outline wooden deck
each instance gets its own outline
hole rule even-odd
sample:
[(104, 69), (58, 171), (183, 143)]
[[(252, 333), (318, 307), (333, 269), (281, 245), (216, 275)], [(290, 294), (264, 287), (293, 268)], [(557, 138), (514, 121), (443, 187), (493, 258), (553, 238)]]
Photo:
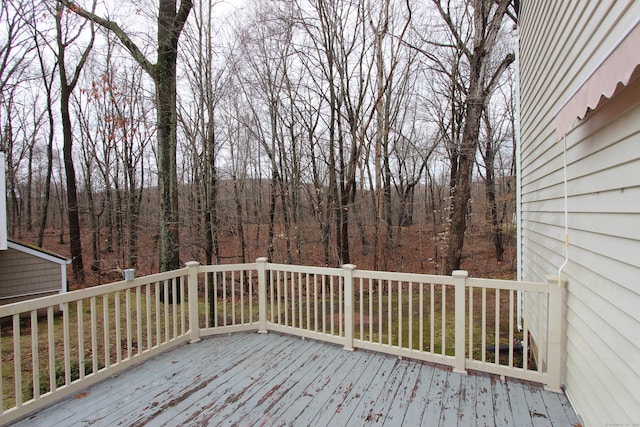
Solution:
[(238, 333), (208, 338), (199, 343), (173, 349), (16, 423), (21, 426), (199, 425), (234, 425), (243, 426), (266, 425), (324, 426), (369, 425), (407, 426), (538, 425), (567, 426), (578, 424), (578, 420), (564, 395), (545, 391), (539, 387), (514, 381), (502, 381), (485, 376), (461, 374), (413, 360), (402, 360), (392, 356), (364, 351), (349, 352), (335, 345), (276, 334)]

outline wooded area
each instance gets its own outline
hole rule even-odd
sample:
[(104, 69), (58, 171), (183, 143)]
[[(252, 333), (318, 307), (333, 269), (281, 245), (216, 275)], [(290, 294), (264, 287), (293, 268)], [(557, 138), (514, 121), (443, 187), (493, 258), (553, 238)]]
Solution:
[[(83, 282), (86, 264), (93, 273), (140, 266), (143, 254), (154, 252), (154, 259), (145, 261), (144, 272), (172, 269), (193, 258), (203, 263), (247, 262), (257, 251), (276, 262), (334, 265), (356, 262), (371, 268), (446, 273), (461, 266), (465, 235), (478, 232), (492, 241), (491, 255), (499, 263), (514, 264), (515, 251), (504, 252), (515, 225), (515, 86), (513, 25), (517, 18), (517, 2), (509, 0), (414, 1), (410, 0), (294, 0), (219, 2), (179, 0), (103, 2), (56, 0), (5, 0), (1, 5), (0, 88), (0, 149), (7, 154), (8, 236), (41, 244), (55, 231), (59, 244), (69, 245), (75, 283)], [(398, 260), (402, 251), (425, 253), (425, 264), (410, 266)], [(414, 247), (417, 235), (426, 242)]]

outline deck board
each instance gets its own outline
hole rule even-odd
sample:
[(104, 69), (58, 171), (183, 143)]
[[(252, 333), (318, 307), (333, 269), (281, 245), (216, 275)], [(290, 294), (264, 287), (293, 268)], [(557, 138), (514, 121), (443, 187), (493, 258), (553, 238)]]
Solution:
[(400, 418), (404, 411), (401, 402), (395, 398), (405, 381), (406, 374), (410, 364), (400, 360), (396, 360), (397, 367), (391, 373), (376, 401), (368, 410), (363, 418), (371, 420), (371, 425), (381, 426), (386, 424), (393, 425), (393, 418)]
[(459, 399), (460, 399), (460, 406), (458, 416), (458, 425), (476, 425), (476, 404), (475, 406), (477, 390), (476, 381), (477, 375), (467, 375), (462, 378), (462, 381)]
[[(313, 399), (310, 405), (305, 408), (301, 408), (304, 412), (295, 420), (303, 425), (333, 425), (329, 422), (337, 412), (342, 410), (341, 405), (352, 389), (355, 382), (359, 381), (365, 371), (377, 368), (375, 355), (369, 353), (365, 353), (356, 364), (346, 369), (336, 371), (335, 375), (340, 380), (332, 383), (322, 390), (316, 389), (318, 398), (318, 405), (313, 404), (316, 399)], [(312, 409), (308, 413), (307, 408)]]
[(405, 364), (399, 364), (398, 358), (385, 358), (383, 362), (379, 367), (378, 374), (371, 375), (368, 369), (366, 370), (367, 377), (362, 387), (357, 388), (357, 394), (354, 396), (358, 403), (355, 407), (348, 405), (344, 405), (340, 409), (340, 413), (336, 413), (332, 419), (332, 425), (362, 425), (366, 423), (373, 425), (379, 425), (380, 421), (383, 420), (388, 408), (391, 404), (391, 400), (400, 380), (398, 379), (401, 369), (395, 369), (400, 365), (407, 365)]
[[(423, 365), (416, 363), (406, 363), (406, 368), (403, 380), (396, 392), (392, 408), (387, 414), (383, 422), (389, 425), (401, 425), (408, 411), (416, 397), (414, 394), (414, 390), (416, 390), (420, 375), (420, 371)], [(426, 380), (430, 382), (430, 372), (426, 372), (425, 376), (429, 376)]]
[[(346, 352), (340, 352), (339, 356), (335, 359), (333, 363), (318, 368), (318, 375), (310, 377), (301, 394), (292, 399), (291, 403), (278, 419), (297, 421), (301, 426), (306, 421), (307, 423), (321, 410), (322, 406), (330, 396), (329, 390), (333, 390), (342, 379), (348, 372), (362, 357), (364, 353), (354, 354)], [(323, 389), (328, 391), (322, 394)]]
[(437, 370), (425, 365), (419, 365), (415, 372), (416, 377), (415, 380), (414, 385), (409, 394), (409, 398), (403, 420), (403, 424), (409, 425), (415, 422), (416, 425), (420, 423), (428, 402), (428, 394), (431, 387), (432, 381), (434, 374)]
[(533, 427), (543, 427), (552, 426), (553, 424), (549, 418), (545, 404), (541, 394), (541, 390), (537, 389), (530, 389), (528, 393), (526, 393), (526, 400), (529, 406), (529, 411), (531, 418)]
[(516, 426), (516, 424), (511, 409), (508, 392), (506, 385), (506, 382), (496, 381), (492, 383), (494, 408), (494, 418), (496, 425), (507, 427), (508, 426)]
[(443, 369), (436, 369), (433, 375), (430, 387), (427, 392), (427, 403), (422, 416), (422, 424), (426, 424), (431, 423), (435, 426), (440, 418), (440, 416), (442, 409), (442, 397), (444, 393), (449, 372)]
[[(329, 366), (341, 366), (350, 355), (346, 352), (334, 352), (327, 355), (325, 367), (318, 369), (318, 366), (312, 363), (307, 363), (305, 370), (300, 370), (291, 375), (288, 380), (291, 385), (284, 389), (287, 391), (283, 393), (275, 393), (265, 401), (266, 407), (262, 410), (251, 411), (244, 415), (241, 421), (240, 425), (257, 425), (263, 421), (283, 419), (289, 419), (290, 416), (296, 416), (304, 410), (304, 406), (310, 402), (313, 396), (309, 391), (313, 384), (317, 385), (330, 378)], [(288, 396), (298, 396), (294, 399), (288, 398)], [(317, 353), (314, 357), (320, 357)]]
[(537, 386), (508, 380), (503, 381), (484, 375), (467, 375), (421, 362), (363, 350), (345, 351), (340, 346), (278, 334), (238, 333), (208, 338), (199, 343), (175, 348), (97, 384), (78, 394), (17, 422), (15, 426), (111, 426), (115, 425), (138, 426), (217, 425), (252, 426), (256, 425), (331, 426), (356, 425), (442, 425), (570, 425), (578, 421), (565, 396), (547, 391)]
[[(315, 366), (311, 363), (307, 363), (302, 359), (302, 364), (291, 373), (285, 371), (281, 371), (281, 375), (276, 376), (258, 393), (253, 398), (247, 405), (253, 408), (251, 411), (234, 411), (228, 419), (232, 424), (243, 425), (255, 425), (265, 420), (271, 420), (276, 417), (280, 409), (285, 407), (292, 402), (284, 397), (288, 395), (297, 395), (302, 391), (302, 387), (305, 383), (304, 379), (313, 374)], [(320, 350), (321, 343), (312, 343), (307, 346), (309, 351), (314, 354)]]
[(440, 425), (446, 425), (447, 422), (455, 421), (458, 419), (460, 399), (459, 399), (462, 375), (456, 373), (448, 372), (442, 396), (441, 410), (439, 420)]
[[(278, 366), (268, 365), (262, 375), (259, 378), (251, 374), (249, 383), (239, 385), (246, 391), (237, 394), (233, 405), (225, 404), (220, 404), (214, 408), (216, 419), (225, 424), (233, 424), (238, 422), (244, 415), (254, 411), (260, 412), (259, 407), (264, 400), (277, 393), (284, 393), (285, 389), (279, 391), (286, 380), (291, 374), (303, 368), (305, 363), (313, 353), (315, 345), (308, 345), (300, 340), (297, 346), (292, 346), (291, 351), (284, 359), (285, 364), (281, 364), (278, 360)], [(194, 421), (199, 425), (203, 425), (198, 417)], [(209, 415), (203, 415), (204, 419)]]
[(514, 420), (518, 420), (518, 425), (524, 427), (529, 427), (532, 425), (529, 411), (527, 403), (523, 384), (515, 382), (509, 382), (506, 384), (509, 397), (510, 406), (513, 417)]

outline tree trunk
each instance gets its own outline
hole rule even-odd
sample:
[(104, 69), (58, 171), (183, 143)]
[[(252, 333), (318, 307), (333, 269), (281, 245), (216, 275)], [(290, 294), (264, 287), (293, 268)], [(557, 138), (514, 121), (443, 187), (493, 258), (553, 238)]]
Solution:
[(100, 225), (99, 216), (96, 211), (95, 207), (91, 176), (91, 172), (89, 168), (85, 173), (86, 183), (85, 191), (87, 196), (88, 204), (88, 208), (92, 234), (92, 239), (91, 243), (92, 249), (92, 259), (90, 268), (92, 272), (100, 272)]
[[(38, 246), (42, 246), (43, 242), (45, 229), (47, 224), (51, 192), (51, 182), (53, 170), (53, 146), (55, 134), (54, 133), (54, 121), (52, 97), (52, 84), (55, 74), (55, 69), (51, 74), (50, 81), (45, 74), (45, 66), (42, 54), (38, 45), (37, 47), (38, 61), (43, 77), (43, 82), (46, 94), (46, 105), (48, 125), (49, 125), (47, 138), (46, 153), (47, 162), (46, 166), (45, 181), (43, 185), (44, 194), (42, 202), (40, 206), (38, 236), (37, 242)], [(36, 43), (38, 43), (38, 39), (35, 37)]]
[(70, 249), (74, 279), (79, 282), (84, 282), (84, 268), (83, 263), (78, 201), (77, 192), (75, 166), (74, 168), (72, 143), (73, 139), (69, 108), (70, 88), (64, 86), (61, 90), (61, 116), (63, 131), (63, 153), (66, 181), (67, 207), (69, 230)]
[(206, 189), (205, 230), (206, 235), (205, 240), (205, 251), (208, 264), (213, 264), (214, 259), (218, 265), (220, 262), (220, 257), (218, 239), (218, 230), (219, 226), (217, 197), (218, 199), (218, 184), (217, 169), (215, 163), (215, 136), (213, 122), (213, 118), (210, 117), (208, 124), (207, 146), (205, 152), (205, 165), (204, 163), (206, 181), (204, 185)]
[(115, 202), (111, 209), (114, 214), (114, 223), (113, 227), (115, 232), (115, 258), (119, 260), (123, 260), (124, 248), (124, 243), (123, 214), (125, 214), (125, 207), (123, 201), (123, 192), (120, 186), (120, 161), (116, 159), (114, 175), (116, 177), (113, 181), (114, 188), (113, 191)]
[[(57, 195), (60, 219), (60, 224), (58, 236), (58, 240), (59, 244), (64, 245), (65, 243), (65, 225), (64, 221), (65, 215), (65, 207), (63, 191), (62, 186), (62, 182), (63, 178), (60, 176), (60, 186), (56, 185), (56, 191)], [(63, 173), (60, 170), (60, 175)]]
[(144, 184), (143, 177), (141, 180), (139, 189), (136, 189), (135, 182), (135, 170), (132, 163), (127, 166), (128, 172), (129, 187), (128, 202), (128, 231), (127, 268), (137, 268), (138, 265), (137, 260), (138, 225)]
[(53, 151), (54, 131), (53, 114), (49, 89), (47, 89), (47, 104), (49, 127), (49, 131), (46, 151), (47, 157), (47, 161), (44, 186), (44, 191), (39, 218), (38, 241), (38, 246), (42, 246), (44, 237), (44, 233), (47, 223), (49, 203), (50, 203), (51, 185), (51, 181), (53, 170)]
[(236, 223), (236, 232), (238, 236), (238, 248), (240, 255), (240, 262), (245, 264), (246, 260), (246, 246), (244, 228), (243, 223), (244, 225), (242, 202), (244, 194), (243, 193), (243, 187), (241, 190), (240, 185), (241, 185), (238, 179), (233, 179), (233, 186), (235, 203)]
[(487, 136), (486, 144), (484, 148), (483, 158), (485, 169), (485, 193), (489, 207), (489, 217), (491, 225), (492, 235), (492, 239), (494, 244), (496, 259), (500, 264), (503, 260), (504, 249), (503, 245), (502, 226), (501, 222), (498, 217), (498, 209), (496, 197), (495, 167), (496, 147), (497, 142), (494, 139), (493, 130), (489, 116), (485, 110), (484, 116), (484, 120)]
[[(459, 159), (458, 175), (456, 179), (456, 186), (452, 189), (453, 195), (452, 208), (450, 214), (450, 227), (449, 244), (447, 254), (446, 274), (451, 274), (452, 270), (460, 269), (466, 224), (468, 205), (471, 194), (471, 181), (478, 141), (478, 134), (483, 105), (478, 99), (470, 96), (467, 101), (467, 114), (464, 127)], [(473, 76), (470, 85), (474, 83)]]
[[(179, 251), (179, 224), (178, 201), (177, 170), (176, 153), (177, 147), (176, 84), (176, 62), (175, 57), (177, 53), (164, 46), (165, 49), (159, 51), (156, 85), (158, 149), (158, 166), (160, 202), (160, 271), (167, 271), (179, 268), (180, 264)], [(159, 16), (159, 29), (164, 24)]]
[(26, 203), (25, 210), (26, 220), (25, 218), (26, 226), (26, 230), (30, 232), (33, 230), (32, 217), (32, 202), (33, 160), (33, 156), (35, 141), (32, 141), (28, 151), (28, 173), (26, 193)]

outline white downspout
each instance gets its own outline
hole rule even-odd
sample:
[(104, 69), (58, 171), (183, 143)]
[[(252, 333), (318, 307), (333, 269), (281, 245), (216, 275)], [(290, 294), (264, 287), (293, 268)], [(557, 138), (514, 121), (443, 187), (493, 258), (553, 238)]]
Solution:
[(568, 203), (567, 180), (567, 156), (566, 133), (563, 136), (563, 182), (564, 204), (564, 237), (565, 255), (565, 259), (561, 266), (559, 267), (557, 276), (558, 284), (559, 289), (562, 285), (562, 273), (564, 269), (568, 263), (569, 259), (569, 243), (568, 220)]
[[(516, 255), (517, 275), (516, 279), (519, 281), (523, 280), (522, 265), (521, 206), (521, 154), (520, 131), (520, 98), (519, 83), (520, 73), (519, 52), (520, 48), (519, 29), (517, 26), (514, 30), (516, 42), (515, 57), (515, 67), (516, 71), (515, 86), (515, 98), (516, 96), (515, 111), (514, 130), (516, 166)], [(523, 314), (523, 306), (524, 292), (519, 291), (516, 302), (517, 318), (517, 326), (520, 332), (523, 328), (522, 320)]]

